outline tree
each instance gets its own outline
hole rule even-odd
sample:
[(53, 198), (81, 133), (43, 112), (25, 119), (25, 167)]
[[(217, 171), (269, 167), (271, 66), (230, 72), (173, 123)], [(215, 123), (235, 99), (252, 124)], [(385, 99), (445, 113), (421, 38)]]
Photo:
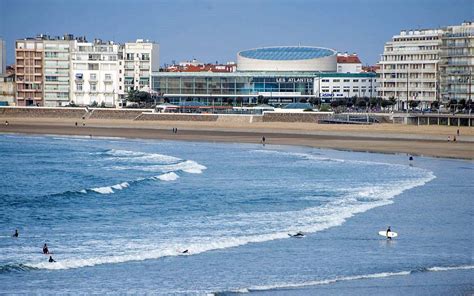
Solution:
[(411, 108), (415, 108), (419, 105), (419, 101), (411, 101), (409, 104), (409, 105)]
[(258, 95), (257, 100), (257, 104), (263, 104), (264, 100), (264, 96), (262, 95)]
[(127, 100), (131, 102), (142, 103), (147, 103), (153, 101), (150, 93), (136, 90), (130, 90), (128, 93)]

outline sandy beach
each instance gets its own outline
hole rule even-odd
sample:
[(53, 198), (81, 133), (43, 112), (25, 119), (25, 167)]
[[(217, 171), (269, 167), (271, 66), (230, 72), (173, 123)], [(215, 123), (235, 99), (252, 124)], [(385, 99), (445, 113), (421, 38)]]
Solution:
[[(3, 123), (0, 127), (0, 132), (5, 133), (46, 134), (119, 137), (130, 138), (157, 139), (193, 141), (226, 142), (259, 143), (264, 135), (266, 144), (307, 146), (320, 148), (387, 153), (404, 153), (415, 155), (465, 159), (474, 159), (474, 129), (469, 127), (443, 126), (419, 126), (392, 124), (362, 125), (328, 125), (301, 123), (269, 123), (203, 122), (165, 121), (141, 122), (126, 120), (95, 120), (78, 121), (71, 119), (3, 118), (9, 122), (8, 126)], [(452, 141), (458, 130), (460, 135), (456, 137), (456, 143)], [(179, 129), (176, 134), (172, 133), (173, 128)], [(447, 142), (450, 136), (451, 142)]]

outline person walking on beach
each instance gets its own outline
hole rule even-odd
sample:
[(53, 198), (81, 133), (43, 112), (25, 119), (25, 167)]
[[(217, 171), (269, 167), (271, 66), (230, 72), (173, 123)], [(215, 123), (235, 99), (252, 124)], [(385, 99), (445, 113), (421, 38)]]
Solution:
[(56, 262), (52, 257), (53, 256), (50, 256), (48, 261), (51, 263)]
[(15, 237), (19, 237), (19, 233), (17, 229), (16, 229), (14, 234), (11, 236)]
[(49, 254), (49, 250), (46, 243), (45, 243), (43, 247), (43, 254)]
[(7, 121), (5, 121), (5, 126), (8, 126), (9, 124), (9, 122)]
[(460, 132), (458, 128), (457, 131), (457, 136), (459, 136)]
[(261, 142), (264, 147), (265, 145), (265, 140), (266, 142), (265, 136), (262, 136)]

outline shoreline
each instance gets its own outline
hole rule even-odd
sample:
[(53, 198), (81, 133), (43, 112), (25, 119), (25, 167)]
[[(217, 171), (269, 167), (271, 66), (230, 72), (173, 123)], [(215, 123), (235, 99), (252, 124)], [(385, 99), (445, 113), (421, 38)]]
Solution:
[[(456, 134), (457, 127), (422, 127), (385, 124), (364, 126), (332, 125), (311, 125), (298, 123), (294, 124), (262, 123), (244, 124), (240, 123), (217, 123), (179, 122), (131, 122), (127, 120), (93, 120), (79, 121), (68, 119), (44, 119), (8, 118), (9, 125), (0, 124), (0, 133), (37, 134), (108, 137), (116, 137), (138, 139), (154, 139), (182, 141), (244, 143), (261, 144), (262, 136), (266, 138), (265, 144), (272, 145), (288, 145), (348, 151), (384, 153), (396, 154), (405, 153), (409, 155), (474, 160), (474, 131), (470, 128), (460, 128), (461, 132), (457, 142), (448, 142), (446, 137)], [(172, 133), (172, 128), (178, 128), (178, 133)]]

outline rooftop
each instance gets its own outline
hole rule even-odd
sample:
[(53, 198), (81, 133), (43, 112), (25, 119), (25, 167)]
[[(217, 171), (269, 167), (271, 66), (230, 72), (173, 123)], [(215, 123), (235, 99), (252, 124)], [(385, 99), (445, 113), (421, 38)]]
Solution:
[(290, 46), (289, 46), (285, 46), (281, 47), (266, 47), (247, 50), (242, 51), (238, 53), (241, 56), (247, 58), (265, 60), (303, 60), (319, 58), (335, 55), (336, 53), (335, 51), (330, 49), (317, 47)]

